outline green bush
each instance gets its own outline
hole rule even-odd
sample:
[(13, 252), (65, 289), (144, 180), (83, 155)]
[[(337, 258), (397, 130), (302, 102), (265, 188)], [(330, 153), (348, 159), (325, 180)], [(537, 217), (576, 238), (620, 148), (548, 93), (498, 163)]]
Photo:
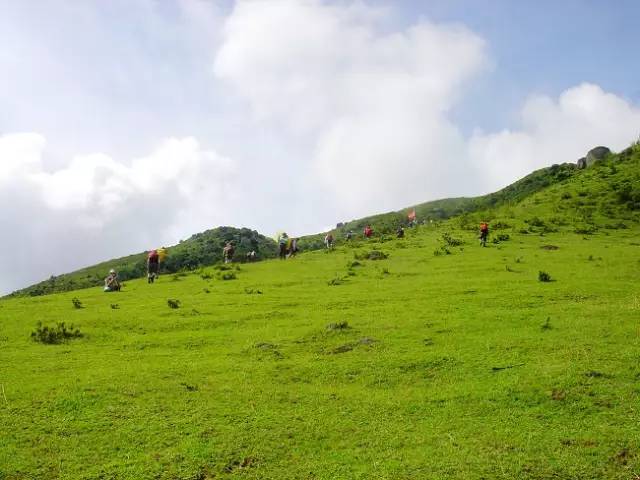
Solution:
[(542, 282), (551, 282), (552, 280), (552, 278), (550, 274), (546, 272), (542, 271), (539, 271), (538, 278), (539, 281)]
[(79, 329), (71, 325), (67, 327), (64, 322), (60, 322), (51, 327), (38, 322), (36, 329), (31, 334), (31, 339), (36, 342), (47, 344), (58, 344), (74, 338), (79, 338), (83, 336)]

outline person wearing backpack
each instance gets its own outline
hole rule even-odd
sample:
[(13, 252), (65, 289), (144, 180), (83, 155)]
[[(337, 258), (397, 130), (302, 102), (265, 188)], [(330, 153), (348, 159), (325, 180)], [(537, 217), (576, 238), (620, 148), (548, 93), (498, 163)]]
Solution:
[(486, 247), (486, 243), (488, 238), (489, 231), (489, 227), (487, 223), (483, 221), (480, 225), (480, 237), (479, 235), (480, 244), (484, 247)]
[(326, 249), (332, 249), (334, 245), (334, 238), (331, 232), (329, 232), (325, 237), (324, 241)]
[(278, 240), (279, 248), (279, 258), (283, 260), (286, 259), (287, 255), (287, 251), (288, 235), (284, 232), (279, 236)]
[(157, 250), (151, 250), (148, 255), (147, 260), (147, 271), (148, 283), (152, 284), (158, 276), (159, 272), (159, 266), (160, 258), (159, 254)]
[(373, 231), (370, 225), (367, 225), (364, 229), (363, 233), (365, 237), (366, 238), (368, 239), (372, 237)]
[(109, 275), (105, 278), (105, 282), (104, 291), (107, 292), (120, 291), (121, 288), (116, 271), (114, 269), (110, 269)]
[(223, 257), (224, 263), (231, 263), (233, 259), (233, 256), (235, 252), (235, 250), (232, 242), (227, 242), (224, 248), (223, 249)]

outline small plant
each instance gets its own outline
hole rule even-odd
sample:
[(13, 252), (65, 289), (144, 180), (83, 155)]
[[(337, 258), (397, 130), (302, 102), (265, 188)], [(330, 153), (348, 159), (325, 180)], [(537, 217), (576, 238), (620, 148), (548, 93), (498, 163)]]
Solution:
[(262, 294), (262, 291), (258, 289), (249, 288), (245, 288), (245, 293), (248, 294)]
[(542, 332), (543, 331), (546, 331), (552, 329), (552, 327), (550, 323), (550, 317), (547, 317), (546, 321), (545, 322), (541, 327)]
[(83, 336), (79, 329), (71, 325), (67, 328), (64, 322), (60, 322), (54, 327), (43, 325), (42, 322), (38, 322), (36, 329), (31, 334), (32, 340), (44, 344), (58, 344), (74, 338), (79, 338)]
[(208, 273), (205, 273), (200, 275), (203, 281), (204, 280), (209, 280), (213, 278), (212, 275)]
[(328, 285), (331, 286), (335, 286), (340, 285), (344, 282), (343, 281), (340, 277), (336, 277), (328, 281)]
[(181, 303), (180, 300), (174, 299), (168, 299), (167, 301), (167, 305), (172, 309), (176, 309), (180, 308)]
[(73, 299), (72, 297), (72, 303), (75, 309), (81, 309), (83, 308), (83, 304), (82, 303), (78, 298), (74, 297)]
[[(370, 251), (366, 251), (358, 253), (359, 252), (354, 252), (354, 258), (357, 260), (382, 260), (388, 258), (387, 254), (379, 250), (372, 250)], [(351, 264), (357, 263), (357, 265), (362, 265), (358, 262), (354, 262)]]
[(552, 280), (552, 278), (550, 274), (546, 272), (542, 271), (539, 271), (538, 278), (539, 281), (542, 282), (551, 282)]
[(381, 273), (383, 275), (389, 275), (390, 273), (389, 269), (387, 268), (382, 268)]
[(340, 321), (342, 322), (331, 323), (326, 326), (327, 330), (346, 330), (351, 328), (349, 325), (347, 321)]
[(110, 305), (111, 309), (118, 309), (120, 308), (119, 304), (112, 304)]
[(234, 280), (237, 278), (235, 273), (233, 272), (227, 272), (223, 273), (218, 277), (222, 280)]
[(445, 243), (447, 245), (451, 247), (456, 247), (464, 244), (464, 240), (458, 239), (452, 236), (447, 232), (442, 233), (442, 239)]

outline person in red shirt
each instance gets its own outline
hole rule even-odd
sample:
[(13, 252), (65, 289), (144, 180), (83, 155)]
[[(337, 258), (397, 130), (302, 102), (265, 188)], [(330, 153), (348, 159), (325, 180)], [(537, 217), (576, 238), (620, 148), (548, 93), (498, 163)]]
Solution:
[(479, 235), (480, 244), (484, 247), (486, 247), (487, 237), (488, 239), (489, 228), (487, 223), (485, 222), (484, 222), (480, 224), (480, 237)]
[(370, 238), (372, 236), (373, 232), (372, 227), (371, 229), (370, 225), (367, 225), (364, 229), (364, 235), (366, 238)]

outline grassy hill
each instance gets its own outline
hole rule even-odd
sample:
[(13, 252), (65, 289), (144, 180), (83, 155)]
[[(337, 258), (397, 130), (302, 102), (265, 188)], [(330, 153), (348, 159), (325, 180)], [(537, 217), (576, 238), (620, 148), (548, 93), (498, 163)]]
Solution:
[[(563, 164), (541, 169), (497, 192), (480, 197), (443, 199), (424, 203), (395, 212), (384, 213), (355, 220), (343, 224), (333, 232), (340, 242), (350, 229), (359, 236), (365, 225), (371, 225), (378, 234), (393, 234), (399, 225), (407, 224), (407, 211), (415, 208), (418, 218), (424, 221), (440, 221), (461, 214), (478, 211), (496, 206), (513, 204), (549, 186), (567, 179), (578, 172), (574, 164)], [(257, 250), (260, 259), (271, 258), (276, 255), (276, 245), (272, 240), (249, 229), (237, 229), (230, 227), (220, 227), (195, 235), (178, 245), (168, 248), (169, 256), (162, 269), (165, 273), (191, 270), (221, 261), (223, 245), (231, 239), (238, 245), (236, 256), (240, 261), (248, 251)], [(36, 296), (100, 285), (110, 268), (115, 268), (123, 280), (143, 277), (146, 273), (146, 252), (107, 261), (69, 273), (57, 276), (53, 276), (46, 280), (12, 293), (10, 296)], [(303, 250), (315, 250), (323, 248), (323, 239), (326, 232), (302, 237), (298, 245)]]
[[(236, 248), (235, 257), (239, 260), (243, 259), (247, 252), (254, 250), (260, 259), (275, 257), (277, 248), (276, 244), (273, 240), (247, 228), (219, 227), (195, 235), (177, 245), (167, 248), (168, 256), (161, 266), (161, 273), (173, 273), (186, 270), (193, 270), (201, 266), (213, 264), (222, 260), (222, 250), (227, 241), (233, 241)], [(145, 277), (146, 271), (147, 251), (136, 254), (107, 261), (69, 273), (57, 276), (52, 276), (46, 280), (12, 293), (9, 297), (30, 296), (36, 296), (79, 289), (103, 284), (105, 276), (111, 268), (116, 269), (120, 279), (125, 281), (130, 279)]]
[[(34, 478), (275, 479), (632, 479), (640, 470), (640, 367), (638, 349), (640, 229), (640, 150), (632, 149), (584, 171), (578, 171), (517, 201), (475, 210), (448, 220), (409, 229), (405, 239), (384, 238), (343, 244), (333, 251), (309, 251), (292, 260), (207, 268), (164, 276), (153, 286), (139, 280), (128, 281), (123, 292), (107, 294), (96, 288), (34, 298), (15, 298), (0, 302), (0, 439), (0, 479)], [(58, 322), (74, 325), (82, 336), (44, 345), (30, 338), (39, 325), (55, 327)], [(478, 246), (475, 229), (477, 218), (489, 218), (494, 228), (487, 248)]]

